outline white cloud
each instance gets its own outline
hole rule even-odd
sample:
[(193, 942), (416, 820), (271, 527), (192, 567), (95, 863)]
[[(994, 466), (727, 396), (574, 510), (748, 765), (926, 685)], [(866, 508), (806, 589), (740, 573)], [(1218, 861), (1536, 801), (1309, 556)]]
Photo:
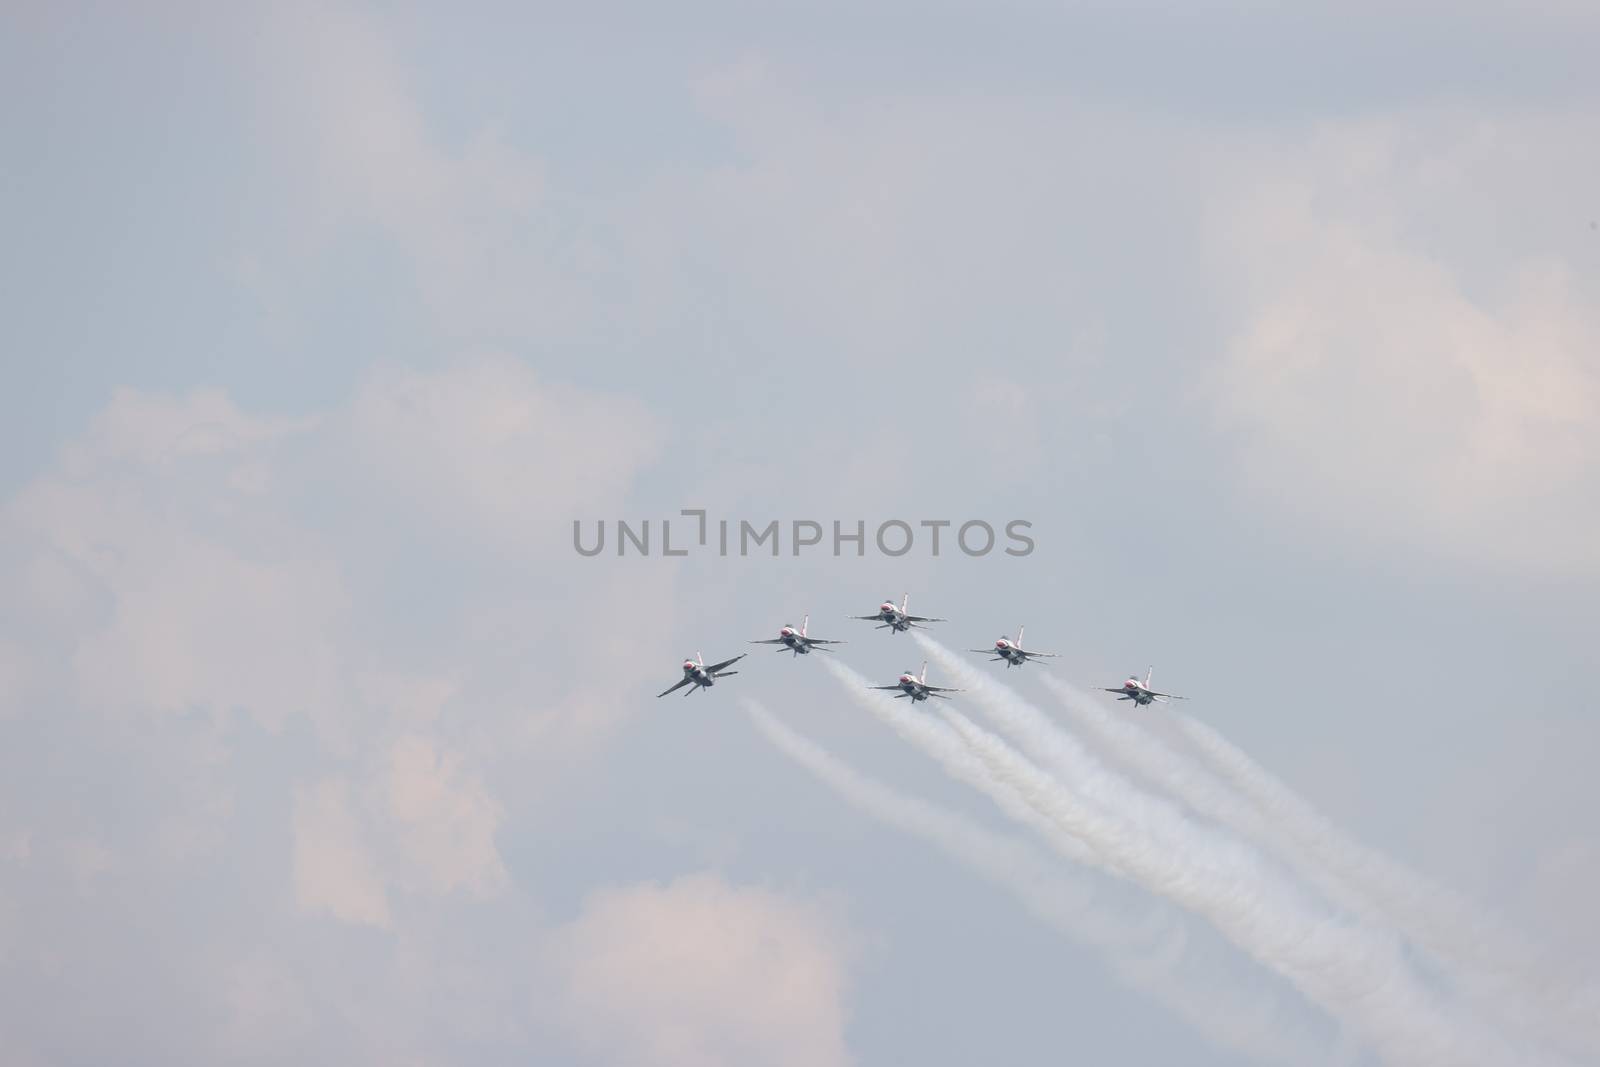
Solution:
[[(554, 796), (592, 760), (633, 707), (626, 680), (652, 663), (617, 664), (592, 640), (622, 590), (645, 612), (670, 601), (671, 569), (628, 577), (602, 564), (571, 566), (570, 516), (620, 513), (652, 445), (650, 417), (633, 399), (546, 382), (507, 358), (473, 360), (425, 373), (374, 369), (350, 402), (309, 419), (259, 419), (214, 390), (174, 394), (122, 390), (58, 461), (0, 506), (0, 571), (10, 595), (0, 611), (0, 705), (20, 736), (40, 736), (87, 780), (102, 784), (59, 809), (8, 801), (29, 815), (26, 835), (0, 834), (0, 852), (32, 879), (66, 886), (30, 928), (0, 916), (0, 939), (23, 960), (39, 960), (54, 931), (115, 888), (129, 894), (236, 878), (243, 903), (220, 899), (202, 951), (175, 930), (158, 963), (182, 983), (194, 967), (219, 968), (216, 1042), (253, 1050), (266, 1030), (288, 1051), (303, 1038), (326, 1044), (330, 1015), (360, 1017), (364, 1030), (347, 1041), (394, 1063), (384, 1025), (400, 1007), (451, 998), (450, 1020), (414, 1026), (412, 1035), (509, 1031), (517, 1017), (477, 996), (485, 988), (504, 998), (510, 964), (485, 951), (446, 948), (471, 923), (452, 907), (526, 915), (496, 842), (511, 810), (528, 810), (527, 795)], [(315, 980), (271, 938), (292, 939), (316, 916), (383, 933), (384, 952), (406, 953), (407, 974), (384, 986), (368, 970), (394, 961), (352, 958), (341, 980), (364, 990), (347, 996), (333, 980)], [(428, 574), (440, 541), (482, 570), (453, 574), (446, 595)], [(91, 953), (53, 963), (73, 982), (94, 982)], [(553, 589), (577, 607), (562, 618), (528, 609)], [(97, 952), (144, 951), (130, 940)], [(423, 598), (428, 612), (408, 614), (410, 597)], [(447, 516), (432, 530), (414, 516)], [(551, 682), (550, 662), (571, 664)], [(0, 911), (23, 905), (8, 892)]]
[[(567, 772), (619, 721), (614, 672), (600, 691), (542, 692), (545, 680), (526, 665), (530, 640), (592, 660), (548, 618), (529, 619), (524, 596), (503, 604), (505, 587), (468, 596), (455, 617), (426, 628), (434, 642), (417, 661), (400, 661), (375, 644), (387, 605), (369, 603), (348, 578), (368, 544), (339, 524), (395, 508), (444, 515), (452, 536), (519, 551), (518, 581), (556, 578), (574, 588), (616, 589), (610, 572), (568, 573), (569, 516), (617, 512), (650, 448), (650, 419), (633, 401), (543, 382), (512, 360), (479, 360), (426, 374), (375, 370), (350, 405), (315, 420), (260, 419), (243, 413), (223, 394), (205, 389), (179, 395), (120, 390), (84, 436), (64, 449), (59, 463), (4, 505), (4, 568), (14, 576), (0, 681), (7, 715), (27, 715), (33, 694), (49, 693), (93, 719), (208, 715), (213, 726), (177, 731), (156, 760), (183, 801), (156, 814), (145, 862), (189, 864), (222, 848), (235, 813), (234, 765), (225, 737), (236, 712), (277, 733), (308, 719), (319, 755), (346, 763), (342, 773), (294, 790), (292, 882), (300, 910), (385, 929), (395, 924), (394, 892), (493, 894), (510, 881), (494, 841), (504, 816), (484, 769), (537, 746), (546, 769)], [(91, 892), (113, 857), (80, 832), (73, 867), (75, 883)], [(354, 503), (358, 510), (325, 517), (303, 490), (319, 481)], [(649, 579), (632, 586), (634, 599), (671, 589)], [(578, 639), (600, 625), (577, 612)], [(550, 789), (559, 776), (545, 774), (534, 785)], [(464, 705), (472, 716), (445, 718)]]
[[(1362, 535), (1405, 540), (1449, 554), (1567, 572), (1600, 567), (1593, 530), (1600, 524), (1600, 426), (1591, 416), (1600, 404), (1600, 317), (1594, 309), (1592, 285), (1558, 247), (1524, 233), (1506, 237), (1498, 266), (1485, 270), (1455, 234), (1499, 213), (1541, 228), (1510, 210), (1526, 192), (1504, 178), (1508, 155), (1525, 165), (1558, 160), (1591, 124), (1576, 122), (1522, 129), (1515, 122), (1471, 123), (1419, 117), (1335, 129), (1294, 148), (1248, 156), (1249, 173), (1227, 199), (1214, 231), (1219, 280), (1237, 325), (1219, 378), (1217, 404), (1225, 425), (1239, 434), (1239, 460), (1250, 488), (1322, 524)], [(1588, 173), (1600, 175), (1600, 158), (1590, 154)]]
[(46, 622), (44, 638), (75, 664), (76, 687), (84, 703), (97, 710), (147, 709), (176, 714), (204, 707), (217, 715), (241, 709), (274, 727), (295, 712), (327, 721), (344, 702), (334, 651), (348, 608), (337, 565), (308, 542), (280, 510), (281, 501), (237, 485), (232, 476), (244, 465), (270, 461), (275, 446), (308, 424), (244, 416), (226, 397), (208, 389), (175, 396), (120, 390), (82, 439), (67, 445), (55, 470), (32, 483), (5, 507), (7, 539), (20, 550), (13, 558), (29, 608)]
[(326, 914), (345, 922), (388, 928), (392, 921), (385, 885), (365, 838), (345, 781), (332, 779), (295, 789), (293, 821), (293, 881), (298, 907), (309, 914)]
[[(204, 389), (179, 396), (121, 390), (83, 438), (65, 447), (60, 462), (3, 506), (1, 566), (13, 577), (10, 632), (0, 634), (0, 708), (10, 715), (41, 692), (69, 690), (96, 712), (247, 714), (274, 731), (299, 715), (313, 721), (323, 742), (349, 755), (363, 750), (359, 735), (387, 724), (426, 728), (452, 700), (501, 704), (492, 725), (523, 737), (531, 727), (518, 672), (499, 672), (497, 692), (469, 665), (489, 655), (522, 661), (531, 642), (583, 658), (622, 579), (599, 561), (582, 570), (571, 567), (571, 520), (617, 515), (658, 442), (656, 423), (633, 399), (547, 382), (513, 359), (492, 356), (425, 373), (387, 368), (371, 371), (350, 404), (314, 420), (269, 420), (243, 414), (224, 395)], [(413, 545), (390, 550), (387, 524), (399, 518), (414, 535), (432, 520), (451, 537), (496, 550), (516, 582), (559, 583), (575, 608), (566, 622), (528, 613), (526, 597), (505, 599), (506, 587), (467, 590), (454, 618), (421, 624), (435, 646), (419, 659), (398, 661), (373, 640), (391, 625), (369, 587), (351, 581), (376, 556), (414, 574)], [(616, 719), (615, 708), (586, 709), (540, 693), (539, 702), (577, 721), (561, 726), (578, 743), (587, 732), (603, 737)], [(671, 573), (662, 568), (627, 582), (634, 601), (670, 596)], [(322, 492), (349, 504), (335, 513), (319, 509)], [(483, 739), (491, 752), (505, 746), (503, 738)]]
[(554, 552), (570, 553), (570, 520), (600, 517), (624, 495), (640, 467), (653, 457), (661, 439), (657, 421), (643, 405), (623, 396), (606, 395), (545, 381), (525, 364), (503, 356), (486, 356), (460, 363), (443, 372), (388, 370), (370, 375), (353, 402), (350, 418), (354, 445), (375, 476), (416, 504), (419, 514), (469, 532), (475, 539), (545, 557)]
[(553, 962), (564, 987), (561, 1006), (565, 1024), (584, 1048), (604, 1062), (651, 1067), (708, 1067), (731, 1064), (836, 1067), (850, 1062), (844, 1036), (850, 955), (839, 925), (814, 907), (761, 888), (734, 886), (713, 875), (696, 875), (663, 886), (651, 884), (599, 891), (587, 899), (582, 914), (556, 937)]
[(171, 529), (169, 537), (133, 562), (124, 579), (111, 625), (85, 640), (78, 655), (79, 674), (91, 705), (110, 706), (141, 700), (156, 708), (178, 712), (201, 706), (221, 712), (245, 708), (272, 725), (295, 713), (328, 720), (343, 708), (337, 635), (348, 607), (335, 566), (323, 561), (264, 562), (241, 558), (226, 548)]
[[(286, 241), (285, 264), (349, 238), (376, 234), (394, 246), (421, 302), (445, 332), (460, 337), (546, 330), (556, 323), (584, 322), (598, 305), (582, 275), (582, 251), (566, 233), (566, 220), (550, 208), (543, 163), (511, 142), (501, 126), (489, 119), (454, 137), (433, 122), (417, 90), (421, 69), (393, 26), (366, 13), (324, 4), (291, 4), (275, 10), (259, 40), (259, 61), (275, 71), (292, 68), (295, 76), (264, 78), (266, 120), (276, 135), (274, 162), (286, 164), (279, 178), (295, 202), (280, 234), (261, 235), (261, 242)], [(253, 252), (242, 257), (246, 272), (262, 283), (261, 257)]]
[(111, 461), (143, 468), (163, 468), (188, 457), (242, 453), (251, 447), (279, 440), (313, 424), (313, 419), (266, 418), (242, 412), (225, 392), (215, 388), (199, 387), (180, 395), (139, 391), (125, 387), (116, 389), (106, 409), (97, 415), (85, 435), (64, 449), (63, 466), (70, 475), (94, 476), (100, 464)]
[[(670, 172), (644, 189), (626, 216), (630, 264), (671, 264), (650, 285), (673, 294), (679, 307), (699, 307), (706, 285), (729, 286), (760, 312), (755, 329), (783, 328), (826, 339), (827, 350), (807, 354), (807, 359), (861, 377), (861, 356), (916, 374), (933, 354), (971, 344), (971, 362), (1018, 361), (1047, 352), (1058, 362), (1079, 357), (1068, 338), (1100, 315), (1092, 289), (1104, 266), (1082, 255), (1082, 245), (1121, 240), (1149, 221), (1086, 213), (1082, 205), (1103, 198), (1110, 184), (1131, 196), (1145, 182), (1153, 122), (1145, 115), (1137, 125), (1109, 114), (1019, 92), (942, 91), (874, 97), (857, 107), (820, 98), (806, 73), (753, 57), (707, 73), (696, 85), (698, 101), (710, 117), (729, 126), (740, 141), (737, 161), (686, 173)], [(1182, 129), (1160, 130), (1169, 145), (1188, 143)], [(684, 265), (706, 265), (705, 272), (684, 271)]]
[(429, 739), (409, 734), (397, 740), (390, 751), (387, 786), (390, 813), (395, 821), (400, 847), (412, 866), (422, 872), (426, 887), (441, 894), (462, 887), (482, 896), (504, 886), (508, 878), (493, 840), (503, 814), (480, 781), (464, 773), (459, 756), (440, 752)]

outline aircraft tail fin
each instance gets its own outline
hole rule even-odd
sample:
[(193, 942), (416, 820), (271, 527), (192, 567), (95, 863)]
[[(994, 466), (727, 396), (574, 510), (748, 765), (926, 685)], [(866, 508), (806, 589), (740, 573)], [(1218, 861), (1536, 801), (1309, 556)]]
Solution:
[(809, 615), (804, 615), (802, 625), (800, 632), (802, 637), (807, 635)]
[(1016, 644), (1019, 649), (1023, 646), (1023, 638), (1024, 626), (1019, 625), (1017, 632)]
[(697, 649), (695, 660), (696, 664), (702, 667), (704, 666), (702, 653)]
[(1153, 673), (1153, 665), (1147, 669), (1147, 673), (1144, 680), (1145, 689), (1149, 687)]
[(902, 614), (906, 614), (908, 606), (909, 594), (904, 593), (900, 610)]
[(919, 682), (925, 684), (926, 680), (926, 675), (927, 661), (924, 661), (921, 668), (919, 676)]

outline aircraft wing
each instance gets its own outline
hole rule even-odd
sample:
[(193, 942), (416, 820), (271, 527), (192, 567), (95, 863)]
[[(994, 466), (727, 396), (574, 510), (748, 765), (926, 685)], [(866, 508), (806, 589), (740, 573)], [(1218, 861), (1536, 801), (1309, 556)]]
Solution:
[(829, 645), (833, 644), (846, 643), (841, 640), (831, 639), (823, 639), (805, 638), (806, 642), (812, 645)]
[(976, 649), (968, 650), (969, 652), (981, 654), (993, 654), (997, 656), (999, 655), (999, 649), (990, 648), (988, 649)]
[(690, 675), (685, 675), (682, 679), (672, 686), (658, 694), (658, 698), (666, 695), (686, 685), (691, 683), (692, 679)]
[(901, 616), (903, 621), (912, 622), (938, 622), (949, 621), (945, 619), (906, 615)]
[(1059, 654), (1039, 652), (1024, 650), (1023, 655), (1028, 658), (1057, 658)]
[(965, 691), (960, 689), (927, 685), (923, 685), (922, 688), (931, 693), (960, 692)]
[(1124, 687), (1117, 687), (1115, 688), (1102, 688), (1102, 691), (1119, 694), (1127, 694), (1128, 690)]
[(900, 690), (902, 687), (898, 685), (880, 686), (869, 686), (870, 689), (887, 691), (892, 690)]
[(882, 614), (872, 614), (874, 615), (862, 616), (853, 616), (847, 618), (865, 621), (878, 621), (882, 619)]
[(706, 671), (713, 674), (731, 665), (744, 657), (744, 653), (729, 659), (705, 668)]
[(1187, 697), (1178, 695), (1168, 694), (1152, 691), (1146, 691), (1153, 697), (1169, 700), (1178, 699), (1188, 699)]
[(780, 645), (785, 643), (783, 639), (754, 640), (748, 643), (763, 644)]

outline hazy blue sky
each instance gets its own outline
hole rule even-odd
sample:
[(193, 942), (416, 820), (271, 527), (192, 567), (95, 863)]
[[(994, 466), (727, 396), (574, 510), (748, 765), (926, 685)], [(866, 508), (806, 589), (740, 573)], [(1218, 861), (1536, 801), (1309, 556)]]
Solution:
[[(928, 842), (871, 821), (768, 744), (740, 706), (745, 695), (862, 772), (1005, 833), (1025, 834), (863, 711), (818, 663), (759, 650), (711, 693), (655, 700), (689, 653), (725, 659), (805, 613), (854, 669), (884, 683), (923, 658), (912, 642), (845, 619), (907, 590), (952, 648), (978, 648), (1023, 622), (1057, 678), (1096, 687), (1144, 670), (1350, 832), (1578, 960), (1600, 959), (1595, 633), (1600, 574), (1600, 19), (1592, 5), (1013, 4), (533, 6), (525, 5), (12, 5), (0, 18), (0, 285), (7, 388), (0, 397), (0, 1058), (9, 1063), (739, 1064), (1236, 1063), (1245, 1058)], [(738, 521), (1030, 520), (1032, 555), (577, 557), (571, 521), (675, 517), (683, 507)], [(1279, 1030), (1334, 1044), (1339, 1024), (1203, 924), (1138, 888), (1092, 875), (1108, 916), (1182, 924), (1203, 987), (1274, 1004)], [(1010, 678), (1043, 708), (1054, 705), (1035, 677)], [(1131, 714), (1162, 738), (1159, 708)]]

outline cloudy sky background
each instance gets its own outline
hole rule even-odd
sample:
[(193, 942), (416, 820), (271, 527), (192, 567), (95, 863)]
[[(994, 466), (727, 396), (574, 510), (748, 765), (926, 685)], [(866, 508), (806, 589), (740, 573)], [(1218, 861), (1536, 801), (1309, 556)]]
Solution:
[[(1062, 679), (1106, 686), (1141, 667), (1348, 830), (1580, 960), (1600, 957), (1594, 648), (1600, 569), (1600, 93), (1589, 4), (1309, 7), (1293, 15), (1226, 6), (1015, 5), (693, 6), (673, 10), (292, 6), (224, 14), (198, 5), (8, 9), (0, 39), (6, 372), (0, 407), (0, 1059), (16, 1064), (224, 1062), (767, 1064), (1240, 1061), (1112, 966), (928, 843), (870, 822), (769, 745), (740, 708), (745, 695), (866, 773), (1007, 833), (1004, 821), (857, 708), (818, 664), (760, 651), (713, 693), (655, 701), (689, 651), (723, 659), (805, 613), (856, 670), (886, 682), (921, 659), (909, 642), (842, 619), (907, 590), (955, 648), (979, 647), (1022, 622)], [(669, 517), (688, 506), (738, 520), (1029, 519), (1038, 547), (1030, 557), (577, 558), (571, 520)], [(1192, 951), (1215, 986), (1270, 998), (1290, 1026), (1332, 1042), (1333, 1022), (1192, 919)], [(1124, 918), (1170, 912), (1143, 892), (1105, 881), (1098, 892)]]

